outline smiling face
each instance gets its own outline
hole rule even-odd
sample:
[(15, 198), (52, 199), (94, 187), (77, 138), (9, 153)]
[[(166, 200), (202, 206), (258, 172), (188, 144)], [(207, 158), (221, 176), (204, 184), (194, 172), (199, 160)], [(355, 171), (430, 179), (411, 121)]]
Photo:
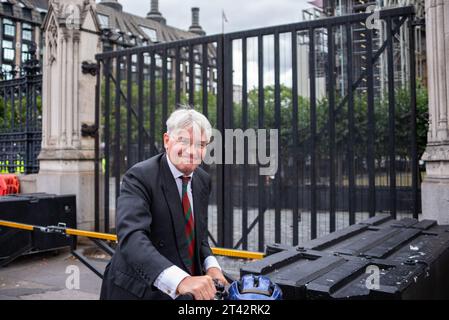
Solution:
[(201, 163), (205, 156), (208, 142), (205, 134), (198, 126), (194, 125), (176, 131), (172, 133), (164, 133), (163, 139), (167, 154), (170, 160), (180, 172), (186, 175), (188, 175), (194, 171)]

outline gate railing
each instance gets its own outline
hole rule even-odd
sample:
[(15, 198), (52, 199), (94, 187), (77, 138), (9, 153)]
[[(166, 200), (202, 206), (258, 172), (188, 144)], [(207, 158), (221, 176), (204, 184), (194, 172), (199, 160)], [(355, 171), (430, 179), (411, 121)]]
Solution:
[[(215, 245), (263, 251), (266, 242), (280, 242), (294, 245), (339, 229), (380, 212), (388, 212), (393, 216), (408, 214), (417, 217), (420, 211), (416, 129), (416, 90), (413, 21), (413, 6), (380, 11), (381, 29), (370, 29), (365, 25), (370, 14), (356, 14), (239, 32), (209, 36), (103, 53), (95, 56), (102, 71), (97, 79), (96, 120), (101, 130), (96, 139), (96, 230), (103, 224), (105, 233), (111, 229), (122, 175), (135, 163), (163, 151), (162, 135), (167, 117), (178, 103), (190, 104), (207, 116), (214, 127), (224, 134), (224, 129), (277, 129), (279, 152), (275, 155), (279, 168), (273, 176), (260, 176), (261, 162), (248, 163), (248, 150), (245, 145), (245, 164), (204, 164), (213, 179), (213, 188), (209, 209), (209, 238)], [(406, 42), (397, 36), (401, 30), (409, 34)]]
[(38, 62), (34, 55), (35, 51), (30, 51), (32, 58), (26, 62), (23, 69), (23, 73), (20, 77), (9, 80), (0, 81), (0, 173), (22, 173), (27, 174), (39, 172), (39, 164), (37, 158), (41, 148), (42, 130), (42, 124), (41, 120), (42, 110), (41, 98), (42, 82), (42, 76)]

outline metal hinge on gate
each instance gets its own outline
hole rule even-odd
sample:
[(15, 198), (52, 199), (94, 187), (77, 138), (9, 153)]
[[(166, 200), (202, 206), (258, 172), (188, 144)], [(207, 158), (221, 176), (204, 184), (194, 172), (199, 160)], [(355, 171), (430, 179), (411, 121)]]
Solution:
[(82, 138), (83, 137), (95, 137), (96, 134), (98, 130), (98, 128), (96, 124), (94, 124), (88, 125), (90, 124), (83, 123), (81, 129)]
[(91, 74), (92, 76), (96, 76), (98, 71), (98, 67), (97, 63), (93, 62), (83, 61), (81, 66), (83, 75), (84, 74)]
[(425, 18), (416, 18), (412, 20), (411, 24), (413, 27), (418, 26), (425, 26)]

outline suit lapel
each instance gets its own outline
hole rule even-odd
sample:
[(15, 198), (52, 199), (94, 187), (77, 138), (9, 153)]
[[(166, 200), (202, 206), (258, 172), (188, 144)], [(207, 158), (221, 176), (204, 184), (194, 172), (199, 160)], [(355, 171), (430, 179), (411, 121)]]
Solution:
[(187, 261), (189, 260), (188, 253), (187, 242), (185, 234), (185, 221), (181, 201), (175, 180), (171, 172), (166, 159), (166, 154), (163, 154), (161, 161), (161, 170), (163, 173), (163, 177), (161, 184), (163, 191), (164, 196), (168, 206), (172, 218), (173, 226), (180, 256), (186, 270), (188, 270), (187, 265)]

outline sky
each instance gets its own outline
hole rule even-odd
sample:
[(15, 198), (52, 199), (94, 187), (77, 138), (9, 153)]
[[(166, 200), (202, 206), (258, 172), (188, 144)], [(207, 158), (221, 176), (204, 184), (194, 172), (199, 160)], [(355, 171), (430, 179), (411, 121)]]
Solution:
[[(191, 24), (191, 7), (200, 7), (200, 24), (208, 35), (216, 34), (222, 32), (222, 11), (224, 11), (228, 22), (224, 24), (224, 32), (230, 32), (291, 23), (300, 21), (302, 16), (302, 10), (311, 7), (307, 0), (159, 0), (159, 11), (167, 19), (167, 24), (184, 30), (188, 29)], [(145, 16), (150, 10), (150, 6), (151, 0), (118, 0), (123, 6), (123, 10), (140, 16)]]
[[(223, 26), (225, 33), (286, 24), (302, 21), (302, 10), (313, 7), (308, 0), (159, 0), (159, 11), (167, 21), (168, 25), (182, 29), (187, 30), (191, 24), (191, 7), (200, 7), (200, 24), (207, 35), (222, 33)], [(280, 61), (280, 83), (291, 86), (291, 50), (288, 44), (292, 41), (288, 38), (280, 37), (281, 52)], [(248, 46), (248, 80), (248, 89), (258, 86), (258, 73), (257, 42), (252, 43), (249, 39)], [(264, 84), (274, 84), (274, 48), (270, 40), (264, 42), (265, 57), (264, 62)], [(124, 11), (144, 17), (151, 9), (151, 0), (118, 0), (122, 5)], [(238, 42), (234, 46), (234, 84), (241, 85), (242, 72), (241, 65), (241, 46)], [(223, 25), (222, 12), (225, 13), (227, 21)]]

